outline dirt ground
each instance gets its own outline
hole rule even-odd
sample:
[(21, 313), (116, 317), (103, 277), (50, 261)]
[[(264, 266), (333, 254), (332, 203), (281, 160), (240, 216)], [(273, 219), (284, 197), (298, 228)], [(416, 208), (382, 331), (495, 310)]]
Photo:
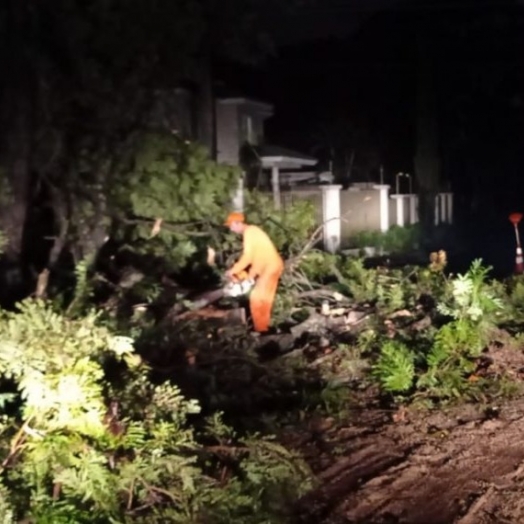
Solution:
[[(524, 523), (524, 399), (509, 403), (498, 409), (475, 406), (468, 406), (424, 417), (408, 411), (392, 414), (378, 410), (362, 413), (347, 427), (312, 430), (308, 438), (301, 437), (299, 445), (316, 472), (320, 486), (300, 501), (298, 524), (335, 524), (350, 523), (463, 524)], [(329, 427), (331, 420), (317, 422)]]
[[(319, 486), (299, 502), (297, 524), (511, 524), (524, 524), (524, 398), (494, 404), (470, 404), (429, 413), (413, 409), (403, 409), (393, 412), (373, 407), (355, 411), (350, 421), (342, 425), (331, 419), (313, 420), (308, 435), (287, 433), (289, 443), (302, 451), (318, 477)], [(523, 352), (501, 348), (500, 356), (509, 358), (520, 371), (524, 361)]]
[[(387, 409), (381, 408), (378, 392), (372, 390), (357, 392), (348, 409), (349, 416), (341, 420), (315, 415), (298, 427), (291, 427), (280, 434), (279, 439), (286, 447), (298, 450), (310, 465), (317, 478), (318, 486), (300, 500), (296, 508), (295, 524), (524, 524), (524, 395), (512, 400), (490, 400), (430, 411), (415, 408)], [(505, 344), (505, 334), (501, 333), (497, 344), (493, 345), (486, 354), (486, 373), (507, 377), (511, 382), (524, 384), (524, 350)], [(230, 388), (241, 388), (245, 392), (255, 390), (256, 372), (263, 376), (270, 362), (261, 362), (235, 379), (229, 366), (226, 381)], [(204, 353), (221, 361), (235, 362), (242, 361), (243, 348), (229, 356), (235, 345), (228, 338), (227, 349), (210, 348), (207, 353), (202, 346), (197, 361), (205, 370)], [(220, 384), (220, 373), (213, 369), (214, 382)], [(274, 362), (281, 360), (282, 356), (275, 356)]]

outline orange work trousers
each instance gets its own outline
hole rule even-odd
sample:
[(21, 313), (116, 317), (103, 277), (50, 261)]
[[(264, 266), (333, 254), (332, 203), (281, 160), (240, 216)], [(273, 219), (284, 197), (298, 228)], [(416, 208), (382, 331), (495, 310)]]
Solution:
[(271, 268), (259, 276), (251, 293), (249, 299), (250, 310), (254, 326), (255, 332), (265, 332), (269, 330), (272, 310), (280, 277), (282, 276), (283, 268)]

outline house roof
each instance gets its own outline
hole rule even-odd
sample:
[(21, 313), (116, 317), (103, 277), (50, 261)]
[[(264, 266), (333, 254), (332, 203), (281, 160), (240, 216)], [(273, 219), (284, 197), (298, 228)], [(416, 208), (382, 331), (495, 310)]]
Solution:
[(265, 113), (269, 116), (273, 115), (274, 108), (272, 104), (258, 100), (253, 98), (240, 96), (230, 96), (228, 97), (219, 97), (218, 102), (222, 104), (247, 105), (254, 107), (260, 110)]
[(295, 168), (299, 167), (316, 165), (319, 161), (317, 159), (296, 151), (278, 146), (270, 145), (256, 146), (256, 150), (262, 162), (263, 167)]

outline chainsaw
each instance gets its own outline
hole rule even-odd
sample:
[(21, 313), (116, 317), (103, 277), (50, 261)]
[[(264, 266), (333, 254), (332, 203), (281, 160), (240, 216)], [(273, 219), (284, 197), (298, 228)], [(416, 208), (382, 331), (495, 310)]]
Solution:
[(228, 279), (223, 288), (224, 296), (229, 297), (239, 297), (248, 294), (252, 289), (255, 283), (254, 279), (247, 278), (247, 274), (243, 274), (233, 278), (232, 279)]
[(247, 278), (247, 273), (245, 278), (240, 278), (236, 277), (231, 279), (224, 279), (221, 286), (216, 289), (211, 290), (192, 296), (186, 296), (186, 300), (182, 301), (178, 304), (174, 306), (174, 313), (180, 315), (185, 309), (196, 310), (201, 309), (219, 300), (224, 297), (233, 298), (238, 298), (247, 295), (252, 289), (254, 285), (254, 280)]

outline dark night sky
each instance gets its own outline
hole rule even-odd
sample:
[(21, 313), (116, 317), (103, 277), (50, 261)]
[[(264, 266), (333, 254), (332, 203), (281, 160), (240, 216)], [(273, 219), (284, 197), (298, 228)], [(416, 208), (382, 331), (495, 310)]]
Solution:
[(508, 207), (518, 205), (524, 192), (524, 3), (499, 0), (416, 0), (399, 2), (394, 0), (326, 0), (318, 6), (306, 6), (300, 14), (274, 25), (278, 48), (277, 56), (249, 73), (229, 74), (221, 70), (223, 79), (250, 95), (274, 102), (276, 114), (268, 123), (266, 133), (270, 141), (310, 153), (320, 122), (341, 119), (352, 123), (361, 136), (362, 143), (360, 159), (363, 173), (370, 170), (378, 155), (390, 177), (399, 171), (412, 171), (416, 140), (416, 80), (417, 76), (415, 30), (421, 17), (426, 17), (432, 34), (441, 154), (443, 183), (451, 185), (459, 200), (487, 199)]
[[(292, 20), (272, 20), (273, 38), (279, 44), (284, 45), (325, 38), (330, 36), (345, 37), (355, 32), (373, 15), (385, 10), (392, 10), (400, 12), (415, 8), (435, 12), (449, 8), (456, 10), (470, 9), (472, 2), (468, 0), (409, 0), (404, 2), (397, 0), (315, 0), (311, 3), (305, 0), (303, 7), (294, 11)], [(504, 0), (477, 0), (473, 3), (479, 5), (497, 7), (504, 3)], [(524, 6), (524, 0), (518, 0), (514, 3)]]
[(396, 4), (398, 0), (325, 0), (309, 6), (306, 0), (306, 5), (295, 13), (292, 20), (274, 21), (273, 26), (274, 30), (273, 37), (280, 44), (286, 45), (333, 36), (344, 37), (356, 31), (365, 20), (375, 13)]

